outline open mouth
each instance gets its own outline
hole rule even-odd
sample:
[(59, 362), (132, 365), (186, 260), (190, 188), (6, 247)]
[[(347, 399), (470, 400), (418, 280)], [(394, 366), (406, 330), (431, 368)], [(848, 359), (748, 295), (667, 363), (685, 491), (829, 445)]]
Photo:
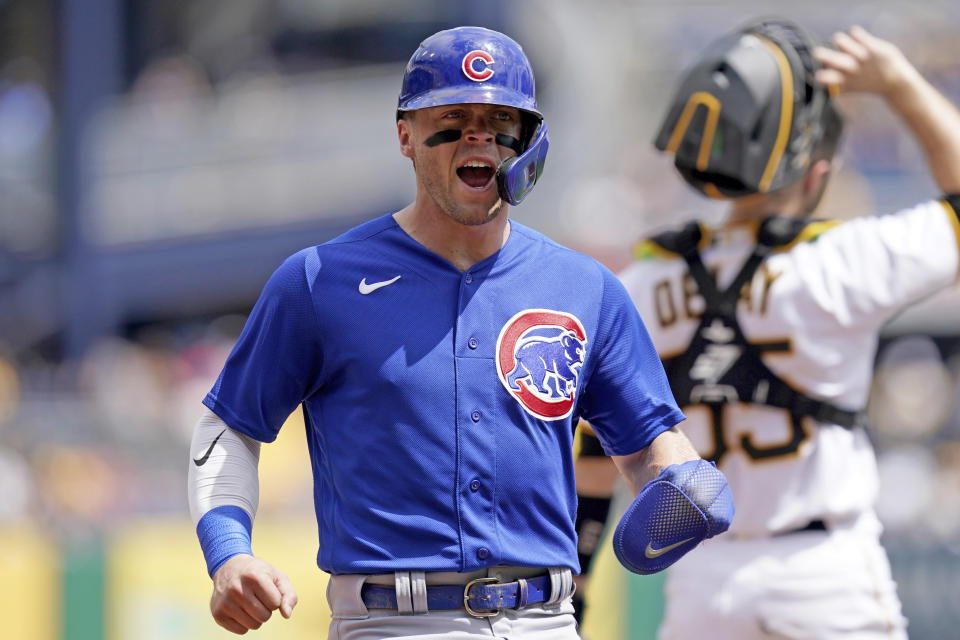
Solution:
[(464, 183), (473, 188), (482, 188), (488, 185), (492, 179), (494, 174), (494, 168), (489, 164), (482, 161), (468, 161), (465, 165), (457, 169), (457, 174)]

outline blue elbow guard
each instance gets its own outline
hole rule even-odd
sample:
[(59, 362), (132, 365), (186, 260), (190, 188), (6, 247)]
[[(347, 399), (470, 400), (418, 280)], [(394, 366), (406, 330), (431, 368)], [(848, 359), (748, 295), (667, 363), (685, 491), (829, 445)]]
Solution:
[(647, 574), (658, 572), (668, 567), (706, 538), (722, 533), (728, 529), (734, 513), (733, 497), (724, 476), (711, 461), (696, 460), (666, 467), (657, 478), (646, 485), (627, 510), (617, 525), (613, 538), (614, 551), (621, 564), (634, 573)]

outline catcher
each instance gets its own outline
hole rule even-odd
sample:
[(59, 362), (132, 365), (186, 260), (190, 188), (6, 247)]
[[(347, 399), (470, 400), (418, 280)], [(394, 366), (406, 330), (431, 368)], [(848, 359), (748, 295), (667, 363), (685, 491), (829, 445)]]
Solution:
[[(666, 611), (659, 638), (759, 639), (764, 638), (905, 638), (906, 628), (873, 506), (878, 491), (878, 473), (864, 415), (880, 328), (903, 308), (955, 282), (960, 262), (960, 112), (913, 67), (896, 46), (856, 26), (835, 35), (832, 48), (819, 47), (799, 26), (783, 20), (767, 20), (749, 25), (712, 43), (682, 78), (656, 140), (656, 148), (673, 155), (680, 175), (694, 190), (730, 202), (728, 221), (717, 229), (695, 222), (654, 237), (640, 246), (637, 261), (620, 275), (651, 332), (677, 400), (688, 417), (681, 427), (705, 459), (714, 460), (729, 480), (738, 512), (729, 533), (704, 543), (670, 569), (666, 585)], [(900, 119), (921, 147), (939, 192), (926, 201), (891, 215), (858, 217), (843, 223), (811, 220), (831, 173), (843, 120), (833, 101), (835, 92), (861, 92), (879, 97)], [(581, 525), (603, 513), (593, 485)]]

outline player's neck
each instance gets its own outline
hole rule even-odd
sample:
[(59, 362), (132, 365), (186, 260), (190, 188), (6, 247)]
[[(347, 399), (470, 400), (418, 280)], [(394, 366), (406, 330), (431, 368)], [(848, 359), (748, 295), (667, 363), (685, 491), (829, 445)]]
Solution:
[(411, 237), (426, 248), (448, 261), (462, 271), (466, 271), (475, 264), (494, 254), (502, 248), (509, 237), (510, 229), (506, 206), (492, 219), (484, 224), (470, 225), (457, 222), (444, 213), (420, 207), (413, 203), (402, 210), (394, 214), (394, 218), (400, 227)]
[(733, 199), (731, 208), (725, 224), (731, 226), (753, 223), (774, 215), (786, 217), (798, 217), (802, 215), (800, 206), (795, 197), (778, 197), (782, 194), (771, 195), (759, 194)]

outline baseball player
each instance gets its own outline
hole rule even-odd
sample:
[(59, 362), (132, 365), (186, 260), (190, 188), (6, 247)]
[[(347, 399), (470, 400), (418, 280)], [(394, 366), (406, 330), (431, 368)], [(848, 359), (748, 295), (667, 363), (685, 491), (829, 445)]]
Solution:
[(607, 455), (611, 455), (638, 497), (620, 524), (621, 558), (633, 571), (659, 571), (702, 540), (725, 530), (733, 513), (724, 475), (700, 457), (674, 426), (683, 419), (639, 315), (616, 276), (594, 261), (508, 219), (508, 205), (520, 203), (541, 175), (548, 146), (547, 127), (535, 101), (533, 72), (520, 46), (504, 34), (473, 26), (441, 31), (423, 41), (406, 66), (398, 102), (397, 129), (401, 154), (412, 160), (417, 187), (414, 203), (288, 258), (268, 281), (219, 377), (204, 402), (207, 409), (194, 430), (189, 481), (191, 511), (213, 584), (212, 613), (218, 623), (237, 634), (259, 627), (277, 609), (288, 618), (298, 598), (283, 572), (252, 553), (251, 532), (257, 505), (257, 462), (260, 445), (272, 441), (290, 412), (302, 405), (314, 478), (319, 538), (318, 567), (329, 573), (330, 637), (345, 640), (392, 638), (577, 638), (571, 603), (573, 573), (579, 572), (574, 520), (577, 507), (572, 453), (573, 427), (580, 416), (590, 419)]
[[(676, 397), (688, 417), (682, 428), (703, 456), (716, 462), (729, 479), (739, 512), (728, 534), (702, 545), (670, 570), (666, 585), (667, 606), (659, 638), (759, 639), (764, 638), (905, 638), (905, 624), (887, 559), (879, 543), (880, 526), (873, 508), (879, 479), (864, 415), (880, 328), (906, 306), (957, 281), (960, 234), (960, 113), (926, 81), (895, 46), (857, 27), (835, 35), (832, 48), (817, 47), (797, 25), (774, 19), (750, 25), (713, 43), (684, 75), (656, 139), (656, 147), (674, 155), (678, 172), (697, 191), (731, 201), (729, 220), (717, 229), (695, 222), (653, 238), (639, 246), (638, 260), (621, 274), (663, 360)], [(859, 217), (843, 223), (809, 220), (825, 187), (842, 125), (832, 92), (862, 92), (880, 97), (897, 114), (922, 148), (940, 194), (907, 210), (878, 217)]]

